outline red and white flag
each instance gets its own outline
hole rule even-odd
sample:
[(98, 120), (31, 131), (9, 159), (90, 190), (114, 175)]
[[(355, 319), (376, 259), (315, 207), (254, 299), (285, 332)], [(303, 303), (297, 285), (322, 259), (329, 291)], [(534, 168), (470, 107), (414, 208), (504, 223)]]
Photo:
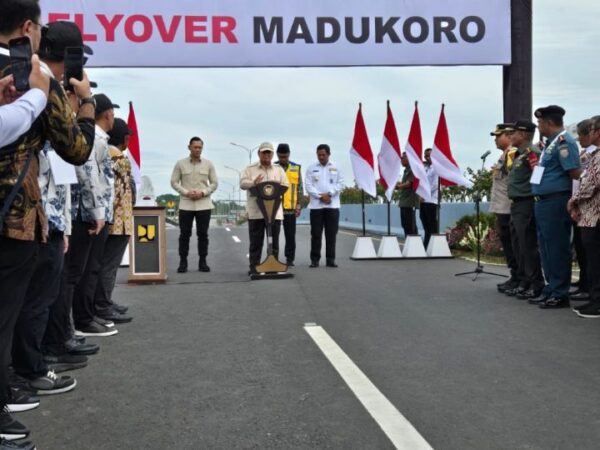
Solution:
[(395, 187), (401, 173), (401, 151), (397, 131), (391, 109), (388, 100), (387, 105), (387, 117), (385, 125), (384, 133), (380, 151), (378, 155), (378, 165), (380, 177), (380, 181), (384, 188), (387, 200), (391, 201)]
[(129, 102), (129, 113), (127, 123), (128, 127), (133, 133), (129, 139), (128, 150), (127, 154), (131, 164), (132, 175), (137, 186), (141, 184), (141, 158), (139, 136), (135, 114), (133, 107), (132, 102)]
[(414, 176), (413, 188), (420, 197), (426, 202), (434, 202), (431, 198), (431, 188), (424, 165), (422, 160), (423, 154), (422, 137), (420, 121), (417, 102), (415, 102), (415, 108), (412, 121), (407, 143), (405, 148), (411, 170)]
[(450, 142), (446, 121), (444, 110), (443, 104), (431, 154), (432, 164), (433, 168), (440, 177), (440, 181), (443, 186), (447, 186), (458, 185), (467, 187), (471, 187), (472, 183), (464, 177), (458, 165), (454, 159), (451, 151)]
[(376, 197), (376, 185), (374, 167), (374, 160), (362, 114), (362, 104), (359, 104), (359, 108), (356, 119), (354, 136), (351, 149), (350, 154), (355, 180), (358, 187), (370, 195)]

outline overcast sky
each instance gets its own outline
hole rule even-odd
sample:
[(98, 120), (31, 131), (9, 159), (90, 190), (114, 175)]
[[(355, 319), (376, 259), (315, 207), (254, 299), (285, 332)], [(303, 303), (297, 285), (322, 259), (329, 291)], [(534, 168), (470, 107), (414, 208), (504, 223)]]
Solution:
[[(169, 181), (173, 163), (188, 154), (187, 145), (190, 136), (200, 135), (205, 141), (204, 156), (215, 164), (221, 183), (216, 198), (227, 198), (238, 183), (238, 175), (223, 166), (227, 165), (242, 170), (248, 162), (247, 152), (228, 143), (235, 142), (251, 148), (264, 141), (289, 142), (293, 160), (306, 166), (314, 161), (316, 144), (327, 143), (332, 147), (332, 159), (341, 167), (347, 186), (353, 183), (349, 154), (358, 102), (362, 102), (365, 121), (374, 153), (379, 152), (385, 119), (385, 101), (390, 99), (402, 147), (406, 140), (415, 101), (418, 99), (425, 147), (432, 145), (441, 103), (445, 103), (453, 153), (461, 168), (480, 166), (480, 154), (495, 148), (489, 133), (495, 124), (502, 121), (502, 67), (399, 67), (386, 68), (194, 69), (90, 69), (91, 78), (99, 83), (99, 91), (107, 94), (123, 108), (116, 114), (126, 120), (128, 101), (132, 101), (136, 110), (142, 151), (142, 173), (150, 177), (157, 195), (172, 192)], [(557, 103), (567, 110), (566, 123), (572, 123), (600, 112), (598, 46), (600, 39), (600, 2), (592, 0), (536, 0), (534, 4), (534, 107)]]

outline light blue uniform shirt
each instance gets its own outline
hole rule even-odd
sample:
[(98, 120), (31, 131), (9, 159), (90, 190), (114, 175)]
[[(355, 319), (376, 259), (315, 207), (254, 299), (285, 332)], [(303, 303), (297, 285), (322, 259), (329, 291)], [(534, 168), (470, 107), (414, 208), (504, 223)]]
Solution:
[(544, 172), (540, 184), (532, 184), (532, 191), (533, 195), (546, 195), (554, 193), (572, 191), (572, 180), (568, 172), (571, 170), (577, 169), (581, 167), (578, 147), (573, 137), (566, 132), (562, 135), (556, 134), (548, 138), (548, 146), (542, 153), (540, 161), (540, 165), (544, 167)]

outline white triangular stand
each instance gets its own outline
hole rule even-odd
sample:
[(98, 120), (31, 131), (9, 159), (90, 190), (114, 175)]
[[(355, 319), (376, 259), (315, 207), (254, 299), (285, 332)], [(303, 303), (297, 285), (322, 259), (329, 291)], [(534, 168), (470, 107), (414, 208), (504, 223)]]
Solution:
[(430, 239), (427, 250), (427, 257), (452, 257), (452, 255), (448, 244), (447, 239), (445, 234), (433, 234)]
[(377, 257), (380, 258), (401, 258), (402, 254), (399, 246), (397, 238), (394, 236), (383, 236), (378, 250)]
[(354, 250), (352, 255), (352, 259), (365, 259), (376, 258), (376, 254), (374, 246), (371, 237), (358, 237), (355, 244)]
[(427, 255), (422, 241), (420, 235), (408, 235), (405, 240), (403, 251), (403, 257), (412, 258), (423, 258), (427, 257)]
[(129, 256), (129, 245), (128, 245), (123, 255), (122, 261), (121, 262), (120, 267), (129, 267), (130, 263)]

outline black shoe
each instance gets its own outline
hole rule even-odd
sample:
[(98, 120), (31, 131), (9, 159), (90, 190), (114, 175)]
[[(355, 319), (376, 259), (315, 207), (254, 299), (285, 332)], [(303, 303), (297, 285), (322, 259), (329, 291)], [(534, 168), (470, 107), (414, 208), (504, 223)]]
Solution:
[(293, 260), (287, 260), (286, 263), (286, 265), (290, 267), (294, 267), (295, 265)]
[(124, 305), (120, 305), (115, 303), (115, 304), (112, 305), (112, 309), (117, 312), (121, 314), (125, 314), (128, 311), (129, 307)]
[(80, 343), (75, 340), (75, 339), (71, 339), (65, 343), (65, 347), (68, 353), (72, 355), (92, 355), (97, 354), (100, 348), (98, 344), (92, 344)]
[(575, 313), (580, 317), (593, 319), (600, 318), (600, 304), (590, 302), (590, 304), (584, 308), (578, 309)]
[(115, 323), (110, 320), (104, 319), (103, 317), (95, 316), (93, 318), (94, 323), (95, 322), (103, 326), (111, 329), (114, 328), (115, 324)]
[(36, 408), (40, 405), (40, 401), (38, 397), (31, 394), (31, 392), (12, 387), (8, 388), (7, 408), (9, 413), (12, 413), (28, 411)]
[(541, 302), (537, 305), (542, 309), (556, 309), (569, 307), (569, 303), (568, 299), (550, 298), (549, 298), (543, 302)]
[(259, 272), (257, 272), (255, 267), (251, 267), (248, 272), (248, 276), (255, 275)]
[(508, 289), (504, 291), (504, 294), (510, 297), (519, 296), (517, 295), (523, 294), (526, 290), (525, 288), (521, 287), (515, 287), (517, 288)]
[(56, 373), (61, 373), (67, 371), (74, 370), (86, 367), (88, 362), (88, 358), (83, 355), (75, 355), (68, 353), (60, 355), (53, 355), (49, 354), (44, 356), (44, 361), (48, 365), (48, 369)]
[(572, 307), (572, 311), (577, 313), (579, 311), (587, 308), (594, 305), (594, 303), (590, 301), (580, 305)]
[(503, 293), (508, 290), (517, 288), (519, 285), (519, 281), (511, 278), (503, 283), (497, 284), (497, 288), (499, 292)]
[(46, 375), (30, 381), (29, 384), (37, 395), (51, 395), (69, 392), (75, 388), (77, 384), (76, 380), (69, 376), (57, 376), (51, 369)]
[(4, 439), (0, 438), (0, 450), (36, 450), (35, 445), (30, 442), (18, 443)]
[(101, 318), (107, 321), (109, 321), (116, 324), (127, 323), (131, 322), (134, 318), (125, 314), (121, 314), (113, 311), (111, 311), (107, 313), (101, 313)]
[(116, 335), (118, 331), (115, 327), (109, 328), (94, 321), (84, 326), (77, 326), (75, 332), (76, 335), (83, 336), (96, 336), (100, 337)]
[(177, 270), (178, 273), (186, 273), (188, 268), (187, 259), (181, 259), (180, 262), (179, 266)]
[(85, 344), (86, 342), (86, 338), (82, 336), (73, 335), (72, 338), (74, 340), (79, 344)]
[(542, 293), (537, 297), (528, 299), (528, 303), (534, 305), (539, 305), (539, 304), (544, 302), (549, 299), (549, 296), (543, 293)]
[(207, 265), (205, 260), (200, 260), (198, 270), (201, 272), (210, 272), (210, 267)]
[(570, 300), (577, 301), (585, 301), (589, 300), (590, 296), (589, 293), (579, 290), (578, 292), (571, 294), (570, 295)]
[(327, 261), (326, 264), (327, 267), (336, 268), (339, 266), (334, 262), (336, 261)]
[(310, 268), (314, 268), (319, 267), (319, 262), (317, 261), (312, 261), (310, 265), (309, 266)]
[(4, 410), (0, 410), (0, 439), (13, 440), (24, 439), (29, 435), (30, 431), (27, 427), (18, 421), (13, 418), (7, 410), (7, 408), (2, 409)]
[(541, 293), (541, 291), (532, 289), (527, 289), (529, 290), (524, 290), (523, 292), (517, 293), (516, 297), (521, 300), (527, 300), (539, 297)]

